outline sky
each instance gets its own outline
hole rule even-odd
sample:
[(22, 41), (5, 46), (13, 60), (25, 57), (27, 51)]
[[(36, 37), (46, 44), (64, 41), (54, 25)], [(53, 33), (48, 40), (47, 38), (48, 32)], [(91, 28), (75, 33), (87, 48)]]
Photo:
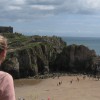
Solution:
[(46, 35), (53, 36), (51, 35), (64, 36), (83, 37), (100, 37), (100, 0), (0, 0), (0, 26), (11, 26), (14, 28), (14, 32), (18, 32), (27, 35)]

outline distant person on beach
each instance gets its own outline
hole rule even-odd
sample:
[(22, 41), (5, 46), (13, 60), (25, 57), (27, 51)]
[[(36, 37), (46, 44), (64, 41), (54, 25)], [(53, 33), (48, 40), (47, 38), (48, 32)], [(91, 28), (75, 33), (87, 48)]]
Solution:
[[(3, 71), (0, 71), (0, 100), (15, 100), (15, 93), (13, 80), (12, 76), (8, 73)], [(4, 37), (0, 35), (0, 66), (1, 64), (5, 59), (7, 50), (7, 39)]]

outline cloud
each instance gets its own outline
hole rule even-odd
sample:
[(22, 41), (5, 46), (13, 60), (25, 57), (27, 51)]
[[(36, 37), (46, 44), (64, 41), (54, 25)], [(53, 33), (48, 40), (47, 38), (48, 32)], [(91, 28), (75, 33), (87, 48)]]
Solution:
[(1, 22), (4, 18), (4, 20), (17, 20), (15, 21), (21, 20), (19, 21), (24, 20), (28, 20), (38, 18), (44, 17), (52, 15), (64, 13), (79, 14), (92, 14), (99, 13), (100, 11), (100, 0), (9, 0), (11, 1), (7, 0), (4, 0), (0, 1), (0, 18)]
[(30, 6), (33, 8), (34, 11), (35, 9), (38, 10), (54, 10), (56, 8), (54, 6), (50, 5), (49, 6), (45, 5), (34, 5)]

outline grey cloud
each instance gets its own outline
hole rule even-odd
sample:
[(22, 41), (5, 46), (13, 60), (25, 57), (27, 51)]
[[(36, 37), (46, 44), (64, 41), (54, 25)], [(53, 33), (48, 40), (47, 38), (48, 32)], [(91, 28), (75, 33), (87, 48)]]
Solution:
[(57, 9), (58, 11), (57, 10), (58, 13), (63, 12), (71, 13), (76, 14), (89, 14), (98, 13), (96, 12), (100, 11), (100, 1), (98, 0), (97, 1), (93, 0), (65, 0), (62, 5), (59, 5)]
[(17, 21), (18, 20), (28, 20), (32, 19), (39, 18), (51, 15), (59, 14), (63, 12), (75, 14), (91, 14), (98, 13), (100, 10), (100, 0), (9, 0), (11, 1), (7, 0), (4, 0), (0, 1), (0, 20), (5, 19), (12, 20), (12, 19)]
[(26, 4), (33, 5), (58, 5), (62, 4), (65, 0), (31, 0), (27, 1), (29, 0), (25, 1), (28, 3)]

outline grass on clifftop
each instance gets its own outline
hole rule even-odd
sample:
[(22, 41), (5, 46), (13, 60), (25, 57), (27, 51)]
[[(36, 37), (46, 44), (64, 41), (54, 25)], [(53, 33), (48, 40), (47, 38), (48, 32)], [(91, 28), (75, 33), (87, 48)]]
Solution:
[[(58, 48), (60, 46), (61, 47), (63, 43), (63, 41), (61, 40), (62, 39), (55, 36), (50, 37), (48, 36), (40, 36), (36, 35), (32, 36), (26, 36), (20, 33), (15, 33), (17, 32), (13, 33), (2, 33), (2, 35), (6, 37), (8, 40), (8, 47), (11, 49), (15, 50), (19, 49), (20, 51), (20, 49), (31, 48), (35, 46), (44, 45), (45, 45), (50, 48), (54, 47), (55, 49), (58, 45)], [(59, 45), (60, 41), (62, 44)]]

